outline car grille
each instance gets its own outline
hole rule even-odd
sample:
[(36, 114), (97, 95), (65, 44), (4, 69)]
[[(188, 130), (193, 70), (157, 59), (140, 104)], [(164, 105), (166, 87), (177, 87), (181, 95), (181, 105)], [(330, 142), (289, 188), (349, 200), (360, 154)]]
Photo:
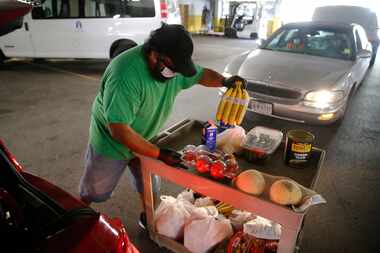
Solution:
[(252, 92), (270, 96), (275, 97), (290, 99), (297, 99), (301, 96), (300, 92), (288, 89), (276, 87), (258, 83), (250, 82), (248, 82), (248, 84), (247, 89)]

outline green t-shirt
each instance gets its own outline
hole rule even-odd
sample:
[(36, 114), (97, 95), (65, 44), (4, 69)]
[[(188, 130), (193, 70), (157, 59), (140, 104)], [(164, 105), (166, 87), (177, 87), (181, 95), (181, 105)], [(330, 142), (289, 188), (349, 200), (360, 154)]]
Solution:
[(197, 72), (195, 76), (187, 78), (182, 75), (178, 74), (173, 78), (165, 82), (161, 82), (154, 79), (151, 75), (141, 46), (138, 46), (120, 55), (111, 62), (104, 73), (100, 89), (93, 103), (92, 110), (90, 128), (90, 143), (97, 153), (112, 159), (121, 160), (126, 159), (130, 159), (134, 156), (126, 147), (112, 138), (107, 126), (111, 123), (122, 123), (127, 124), (144, 138), (148, 140), (157, 135), (169, 116), (173, 106), (176, 96), (181, 90), (189, 88), (198, 82), (203, 74), (203, 68), (197, 65)]

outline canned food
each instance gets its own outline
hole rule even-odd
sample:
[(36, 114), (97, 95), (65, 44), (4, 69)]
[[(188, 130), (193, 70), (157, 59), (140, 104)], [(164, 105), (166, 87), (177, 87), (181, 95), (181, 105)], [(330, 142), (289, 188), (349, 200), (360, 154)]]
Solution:
[(286, 135), (286, 140), (284, 154), (284, 159), (286, 164), (293, 167), (301, 168), (307, 166), (310, 160), (312, 152), (312, 146), (315, 138), (314, 135), (309, 132), (302, 130), (289, 130)]

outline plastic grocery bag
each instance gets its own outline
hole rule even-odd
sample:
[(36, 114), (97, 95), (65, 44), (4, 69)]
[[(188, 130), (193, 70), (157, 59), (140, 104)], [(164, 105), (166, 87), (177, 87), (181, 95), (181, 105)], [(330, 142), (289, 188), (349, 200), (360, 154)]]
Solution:
[(236, 127), (228, 129), (217, 135), (217, 148), (228, 154), (239, 153), (240, 153), (242, 149), (241, 146), (244, 140), (246, 135), (245, 131), (242, 127), (238, 126), (236, 126)]
[(179, 194), (178, 193), (177, 199), (180, 200), (185, 200), (193, 204), (195, 200), (194, 196), (194, 192), (191, 189), (187, 189), (183, 191)]
[(256, 218), (257, 217), (253, 214), (249, 212), (236, 209), (235, 210), (234, 209), (229, 217), (231, 224), (233, 227), (235, 231), (244, 229), (243, 228), (243, 225), (249, 221), (250, 221)]
[(216, 217), (209, 215), (204, 215), (206, 216), (196, 218), (191, 220), (190, 222), (186, 224), (184, 232), (184, 246), (190, 251), (194, 253), (204, 253), (206, 252), (225, 239), (232, 236), (233, 230), (229, 220), (224, 217), (225, 216), (219, 215)]
[(275, 240), (279, 240), (281, 236), (281, 225), (259, 216), (258, 215), (255, 219), (248, 222), (244, 224), (244, 230), (243, 228), (244, 233), (248, 234), (260, 239)]
[(204, 198), (199, 198), (195, 200), (194, 205), (197, 207), (203, 207), (210, 206), (214, 206), (214, 203), (210, 197), (202, 197)]
[(183, 237), (185, 224), (188, 220), (192, 211), (194, 208), (192, 204), (185, 200), (177, 199), (173, 197), (169, 196), (161, 196), (161, 202), (159, 206), (155, 212), (155, 227), (158, 234), (164, 235), (175, 240), (179, 240)]

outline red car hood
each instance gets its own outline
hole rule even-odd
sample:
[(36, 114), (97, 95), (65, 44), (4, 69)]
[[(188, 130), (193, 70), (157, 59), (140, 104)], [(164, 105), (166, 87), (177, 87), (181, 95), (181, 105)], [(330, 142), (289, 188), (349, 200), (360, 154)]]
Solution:
[(12, 21), (21, 16), (23, 16), (29, 12), (32, 8), (32, 6), (28, 4), (19, 2), (15, 0), (1, 0), (0, 3), (0, 26), (4, 25)]

